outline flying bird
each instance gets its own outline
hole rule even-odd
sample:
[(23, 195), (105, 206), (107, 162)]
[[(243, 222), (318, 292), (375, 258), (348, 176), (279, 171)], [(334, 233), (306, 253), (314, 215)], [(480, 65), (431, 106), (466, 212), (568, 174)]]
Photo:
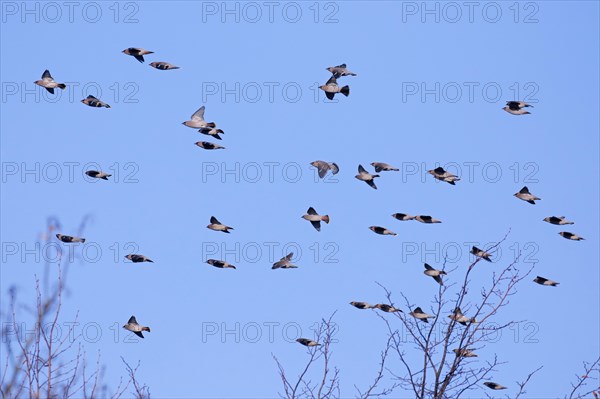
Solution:
[[(174, 65), (166, 62), (153, 62), (149, 64), (149, 65), (156, 69), (160, 70), (164, 70), (179, 69), (180, 67)], [(143, 62), (143, 57), (142, 60)]]
[(391, 216), (398, 220), (402, 221), (406, 221), (413, 220), (417, 217), (406, 214), (400, 213), (395, 213), (391, 215)]
[(80, 101), (83, 103), (91, 107), (100, 107), (111, 108), (111, 106), (104, 102), (91, 95), (89, 95), (84, 99)]
[(218, 268), (230, 268), (235, 269), (237, 268), (233, 265), (221, 260), (210, 259), (205, 262), (208, 264)]
[(466, 357), (477, 357), (477, 353), (476, 355), (471, 349), (453, 349), (453, 352), (457, 355), (455, 356)]
[(428, 173), (432, 175), (435, 179), (446, 182), (454, 186), (456, 181), (460, 181), (461, 179), (455, 175), (451, 173), (446, 171), (441, 167), (438, 167), (432, 170), (428, 170)]
[(385, 312), (389, 313), (398, 312), (404, 312), (400, 309), (399, 309), (387, 304), (377, 304), (373, 307)]
[(506, 389), (508, 388), (504, 386), (494, 382), (489, 381), (483, 383), (485, 386), (493, 390), (501, 390)]
[(135, 48), (131, 47), (126, 49), (121, 52), (125, 54), (132, 56), (141, 63), (145, 61), (143, 55), (153, 54), (153, 52), (140, 48)]
[(56, 234), (56, 237), (61, 241), (65, 243), (85, 243), (86, 239), (67, 235), (60, 234)]
[(382, 171), (399, 171), (399, 169), (392, 166), (386, 163), (378, 162), (372, 162), (371, 165), (372, 166), (374, 167), (376, 172), (378, 173)]
[(533, 280), (533, 281), (541, 285), (550, 286), (555, 286), (559, 285), (559, 283), (555, 281), (551, 280), (538, 276)]
[(506, 106), (502, 109), (509, 113), (515, 115), (520, 115), (529, 114), (531, 113), (522, 109), (528, 107), (533, 107), (533, 106), (524, 102), (520, 101), (506, 101)]
[(321, 231), (321, 223), (319, 222), (323, 221), (328, 224), (329, 224), (330, 219), (328, 215), (319, 215), (313, 207), (309, 207), (306, 214), (301, 217), (302, 218), (306, 220), (310, 221), (313, 226), (317, 231)]
[(222, 139), (219, 135), (220, 134), (224, 134), (224, 131), (220, 129), (206, 127), (198, 130), (199, 133), (211, 136), (219, 140), (223, 140)]
[(298, 338), (296, 341), (301, 344), (308, 347), (320, 346), (322, 344), (320, 344), (315, 341), (305, 338)]
[(354, 177), (357, 179), (365, 182), (370, 186), (375, 189), (377, 189), (376, 184), (375, 186), (374, 178), (379, 177), (381, 177), (377, 174), (373, 174), (375, 175), (369, 173), (364, 169), (362, 165), (359, 164), (358, 169), (358, 174)]
[(418, 319), (426, 323), (428, 323), (428, 318), (435, 318), (435, 316), (427, 314), (428, 313), (423, 312), (421, 308), (417, 307), (411, 312), (409, 314), (417, 319)]
[(396, 236), (397, 234), (383, 227), (377, 226), (370, 226), (369, 229), (377, 234), (384, 235), (389, 235)]
[(473, 246), (470, 252), (472, 254), (489, 262), (492, 262), (490, 258), (491, 254), (488, 253), (474, 246)]
[(233, 230), (233, 228), (225, 225), (221, 223), (213, 216), (211, 216), (209, 225), (207, 225), (207, 228), (216, 231), (221, 231), (225, 233), (230, 233), (229, 230)]
[(462, 325), (465, 326), (469, 323), (476, 323), (476, 319), (474, 318), (469, 318), (464, 315), (459, 307), (457, 307), (451, 315), (448, 315), (449, 318), (456, 321)]
[(566, 225), (573, 224), (575, 223), (570, 221), (566, 220), (565, 221), (565, 216), (561, 216), (557, 217), (555, 216), (551, 216), (543, 219), (543, 221), (556, 225)]
[(152, 260), (143, 255), (139, 254), (128, 254), (130, 255), (126, 255), (125, 258), (132, 261), (133, 263), (148, 262), (154, 263)]
[(358, 75), (348, 70), (346, 65), (345, 63), (340, 65), (326, 68), (329, 72), (330, 72), (335, 76), (339, 77), (344, 76), (356, 76)]
[(330, 78), (325, 85), (319, 86), (321, 90), (325, 91), (326, 96), (329, 100), (333, 100), (336, 93), (341, 93), (347, 97), (350, 92), (349, 86), (348, 85), (341, 87), (337, 85), (336, 75), (334, 73)]
[(64, 90), (66, 88), (66, 84), (60, 83), (55, 82), (50, 73), (49, 70), (45, 70), (42, 75), (41, 79), (34, 82), (36, 84), (42, 87), (46, 88), (46, 90), (52, 94), (54, 94), (54, 88), (59, 88)]
[(199, 141), (194, 144), (198, 146), (199, 147), (208, 150), (225, 149), (225, 147), (221, 146), (220, 145), (204, 141)]
[(191, 120), (183, 122), (181, 123), (184, 125), (191, 128), (197, 129), (209, 127), (212, 128), (216, 127), (216, 125), (213, 121), (209, 123), (204, 120), (205, 106), (201, 106), (195, 113), (190, 116)]
[(132, 332), (138, 336), (142, 338), (144, 338), (143, 334), (141, 333), (144, 331), (150, 332), (151, 331), (149, 327), (139, 325), (135, 317), (136, 316), (131, 316), (127, 324), (123, 325), (123, 328), (127, 330)]
[(334, 175), (338, 173), (339, 172), (339, 168), (337, 164), (333, 162), (331, 163), (325, 161), (317, 160), (318, 161), (314, 161), (310, 164), (318, 170), (318, 174), (320, 178), (324, 178), (328, 171), (331, 170), (332, 174)]
[(531, 204), (535, 204), (534, 200), (541, 200), (541, 198), (539, 198), (530, 193), (527, 186), (524, 186), (519, 192), (514, 194), (514, 196), (518, 198)]
[(291, 264), (291, 260), (293, 256), (293, 252), (290, 252), (290, 253), (283, 257), (277, 262), (276, 262), (272, 265), (272, 269), (276, 269), (280, 268), (284, 269), (297, 268), (298, 266)]
[(441, 220), (435, 219), (430, 216), (426, 215), (418, 215), (420, 216), (416, 216), (415, 219), (416, 220), (422, 223), (428, 224), (437, 223), (442, 223)]
[(424, 266), (426, 270), (424, 272), (425, 275), (430, 276), (438, 283), (443, 286), (443, 282), (440, 276), (448, 274), (444, 271), (435, 269), (428, 264), (424, 262)]
[(351, 304), (351, 305), (359, 309), (370, 309), (375, 307), (366, 302), (353, 301), (349, 303)]
[(577, 241), (584, 240), (584, 238), (577, 235), (573, 233), (567, 232), (559, 232), (560, 235), (565, 238), (571, 240), (575, 240)]
[(102, 172), (94, 170), (89, 170), (84, 173), (90, 177), (106, 180), (108, 180), (108, 177), (110, 177), (113, 175)]

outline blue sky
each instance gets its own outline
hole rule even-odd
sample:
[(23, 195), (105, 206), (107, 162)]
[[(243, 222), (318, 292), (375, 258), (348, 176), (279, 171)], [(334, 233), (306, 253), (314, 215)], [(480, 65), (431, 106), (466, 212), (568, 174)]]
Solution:
[[(116, 3), (78, 3), (72, 14), (61, 2), (58, 9), (41, 3), (2, 2), (1, 69), (2, 93), (1, 130), (2, 184), (1, 203), (3, 253), (0, 288), (4, 299), (9, 286), (17, 285), (23, 298), (32, 297), (34, 276), (43, 272), (43, 262), (24, 252), (34, 247), (49, 215), (61, 220), (63, 234), (74, 234), (83, 216), (92, 215), (69, 276), (70, 292), (63, 311), (64, 321), (71, 321), (78, 310), (82, 328), (99, 328), (103, 336), (86, 344), (90, 358), (99, 350), (110, 382), (123, 374), (119, 356), (142, 364), (139, 375), (155, 397), (273, 397), (282, 389), (272, 353), (293, 373), (305, 364), (305, 350), (293, 341), (296, 329), (311, 338), (314, 323), (336, 311), (335, 321), (339, 327), (333, 362), (341, 369), (342, 396), (354, 396), (354, 383), (364, 388), (370, 381), (385, 341), (384, 325), (375, 315), (349, 307), (350, 300), (386, 301), (378, 282), (391, 289), (398, 304), (401, 292), (426, 309), (437, 289), (422, 273), (423, 261), (440, 267), (445, 251), (455, 250), (456, 282), (470, 261), (470, 243), (486, 244), (498, 241), (510, 230), (498, 263), (482, 265), (472, 282), (477, 292), (519, 247), (527, 255), (519, 265), (536, 267), (496, 321), (525, 321), (480, 352), (480, 362), (496, 354), (506, 363), (493, 378), (511, 388), (539, 365), (545, 365), (529, 385), (528, 398), (552, 397), (567, 391), (582, 362), (600, 354), (599, 240), (598, 3), (561, 1), (478, 3), (472, 13), (459, 2), (460, 19), (445, 3), (426, 3), (439, 14), (426, 14), (422, 2), (369, 2), (277, 3), (271, 17), (264, 3), (143, 1)], [(201, 104), (206, 106), (206, 119), (224, 130), (221, 151), (206, 151), (193, 145), (197, 141), (216, 141), (181, 125)], [(339, 78), (338, 83), (350, 86), (350, 97), (337, 96), (333, 104), (316, 88), (330, 77), (325, 67), (346, 63), (359, 76)], [(377, 191), (354, 179), (358, 163), (366, 167), (373, 161), (388, 162), (402, 171), (381, 173)], [(141, 343), (123, 343), (130, 334), (120, 328), (132, 314), (153, 329)], [(46, 68), (68, 89), (52, 96), (33, 84)], [(319, 182), (309, 163), (318, 159), (337, 162), (340, 173)], [(437, 182), (425, 171), (444, 164), (463, 179), (454, 186)], [(531, 115), (513, 116), (501, 110), (506, 100), (525, 99), (534, 105)], [(444, 221), (437, 225), (395, 221), (391, 213), (429, 214)], [(332, 218), (318, 233), (301, 217), (309, 206)], [(299, 269), (271, 271), (271, 264), (286, 253), (292, 247)], [(90, 182), (82, 173), (93, 163), (115, 176), (108, 181)], [(133, 264), (123, 261), (131, 243), (156, 263)], [(534, 207), (511, 196), (525, 185), (542, 199)], [(229, 236), (205, 229), (211, 215), (236, 229)], [(144, 65), (120, 52), (129, 46), (152, 50)], [(565, 216), (576, 223), (567, 229), (541, 222), (548, 215)], [(78, 102), (92, 93), (113, 107), (94, 109)], [(203, 262), (211, 257), (237, 264), (238, 270), (218, 270)], [(558, 288), (541, 287), (530, 281), (538, 274), (561, 282)], [(397, 232), (397, 237), (377, 236), (367, 229), (375, 224)], [(160, 72), (147, 64), (166, 60), (182, 69)], [(587, 241), (569, 242), (556, 234), (564, 229), (582, 235)], [(4, 251), (15, 243), (19, 249), (15, 255)], [(395, 397), (411, 397), (409, 392), (395, 391)]]

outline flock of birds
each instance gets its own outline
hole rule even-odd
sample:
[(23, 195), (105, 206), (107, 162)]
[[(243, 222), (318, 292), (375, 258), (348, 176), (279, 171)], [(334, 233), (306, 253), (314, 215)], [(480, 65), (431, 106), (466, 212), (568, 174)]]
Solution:
[[(326, 84), (319, 87), (329, 100), (333, 100), (336, 94), (340, 93), (347, 97), (351, 93), (348, 85), (340, 87), (337, 83), (338, 78), (358, 75), (347, 69), (346, 63), (336, 66), (327, 68), (331, 75)], [(205, 106), (201, 106), (188, 121), (182, 122), (184, 126), (195, 129), (200, 133), (222, 141), (223, 130), (216, 128), (216, 123), (204, 120)], [(362, 165), (358, 165), (358, 173), (355, 178), (364, 182), (374, 189), (378, 189), (373, 179), (381, 177), (378, 173), (385, 171), (399, 171), (399, 169), (383, 162), (374, 162), (370, 164), (375, 170), (375, 174), (368, 172)], [(54, 88), (65, 89), (66, 85), (55, 81), (47, 69), (35, 83), (54, 95)], [(321, 215), (312, 207), (301, 217), (310, 222), (317, 231), (321, 231), (321, 222), (330, 223), (329, 215)], [(436, 179), (454, 185), (462, 179), (440, 167), (426, 171)], [(359, 309), (378, 309), (386, 313), (404, 312), (399, 308), (386, 304), (371, 305), (367, 302), (353, 301), (349, 304)], [(317, 160), (310, 164), (317, 169), (320, 178), (324, 178), (328, 172), (336, 175), (340, 169), (336, 163)], [(525, 115), (531, 113), (524, 109), (534, 106), (521, 101), (507, 101), (504, 110), (513, 115)], [(428, 225), (442, 222), (428, 215), (413, 216), (402, 213), (393, 213), (392, 217), (400, 221), (415, 220)], [(138, 324), (135, 316), (131, 316), (123, 328), (144, 339), (142, 331), (151, 332), (149, 327)], [(446, 275), (445, 271), (436, 269), (425, 262), (424, 274), (434, 279), (438, 284), (443, 285), (442, 276)], [(465, 326), (471, 323), (478, 323), (474, 318), (469, 318), (457, 307), (448, 317)], [(145, 62), (144, 56), (155, 52), (139, 48), (127, 48), (121, 52), (133, 57), (141, 63)], [(272, 265), (272, 269), (290, 269), (299, 267), (292, 263), (293, 251)], [(531, 204), (542, 199), (532, 194), (526, 186), (513, 195), (518, 198)], [(233, 228), (222, 223), (212, 215), (208, 229), (229, 234)], [(416, 319), (426, 323), (436, 316), (425, 313), (419, 306), (408, 314)], [(90, 95), (80, 102), (91, 107), (112, 108), (108, 104)], [(542, 220), (560, 226), (574, 224), (563, 216), (550, 216)], [(65, 243), (85, 243), (85, 238), (71, 236), (57, 233), (56, 238)], [(469, 252), (478, 258), (492, 262), (490, 253), (474, 246)], [(143, 254), (129, 254), (124, 257), (134, 263), (154, 262)], [(208, 259), (206, 263), (215, 267), (237, 269), (234, 265), (222, 260)], [(224, 149), (225, 147), (207, 141), (197, 141), (195, 145), (207, 150)], [(172, 70), (180, 68), (172, 64), (160, 61), (148, 64), (159, 70)], [(464, 348), (453, 349), (456, 356), (467, 357), (477, 357), (472, 349)], [(111, 175), (101, 171), (89, 170), (84, 173), (93, 178), (107, 180)], [(397, 236), (394, 232), (382, 226), (369, 226), (375, 234)], [(538, 276), (533, 281), (544, 286), (558, 286), (558, 282)], [(319, 342), (306, 338), (298, 338), (297, 342), (308, 347), (320, 346)], [(566, 239), (579, 241), (584, 239), (572, 232), (562, 231), (558, 233)], [(483, 384), (493, 390), (507, 389), (502, 385), (489, 381)]]

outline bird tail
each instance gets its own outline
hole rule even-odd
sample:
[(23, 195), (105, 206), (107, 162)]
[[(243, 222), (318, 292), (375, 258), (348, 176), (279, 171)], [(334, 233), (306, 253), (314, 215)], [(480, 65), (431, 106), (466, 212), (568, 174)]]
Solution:
[(111, 106), (107, 104), (103, 105), (107, 108), (111, 108)]
[(150, 259), (146, 259), (146, 261), (153, 263), (155, 263)]
[(347, 85), (343, 87), (342, 87), (340, 91), (341, 93), (347, 97), (348, 95), (349, 97), (350, 91), (349, 86)]
[(64, 90), (66, 87), (66, 85), (61, 83), (59, 83), (57, 87), (59, 87), (59, 88)]
[(107, 175), (102, 177), (101, 178), (101, 179), (108, 180), (108, 177), (110, 177), (113, 175)]
[(329, 224), (330, 219), (329, 216), (330, 215), (325, 215), (323, 216), (322, 217), (322, 221), (323, 221), (328, 224)]
[(142, 327), (142, 331), (152, 332), (151, 331), (149, 327)]
[(207, 123), (208, 128), (209, 127), (213, 127), (212, 128), (216, 127), (216, 124), (213, 122), (209, 123)]
[(448, 274), (444, 271), (440, 271), (439, 274), (442, 275), (446, 275)]
[(373, 175), (373, 178), (378, 177), (380, 177), (380, 175), (376, 174), (377, 175)]
[(81, 243), (85, 243), (86, 239), (84, 238), (82, 238), (81, 241)]
[(350, 73), (351, 76), (357, 76), (357, 74), (355, 73)]

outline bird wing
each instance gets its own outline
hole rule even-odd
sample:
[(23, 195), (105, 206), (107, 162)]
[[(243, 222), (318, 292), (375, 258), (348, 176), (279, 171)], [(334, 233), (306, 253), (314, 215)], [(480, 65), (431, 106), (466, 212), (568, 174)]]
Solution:
[(370, 186), (375, 189), (377, 189), (376, 185), (375, 184), (374, 180), (367, 180), (366, 183)]
[(129, 324), (138, 324), (136, 320), (135, 316), (132, 315), (129, 320), (128, 323)]
[(222, 224), (215, 218), (217, 217), (211, 216), (210, 221), (210, 223), (215, 224)]
[(307, 211), (308, 214), (311, 215), (318, 215), (318, 214), (314, 208), (313, 207), (309, 207)]
[(319, 231), (320, 231), (321, 226), (320, 221), (311, 221), (311, 223), (316, 230)]
[(201, 106), (193, 115), (192, 113), (191, 119), (194, 120), (199, 121), (203, 121), (204, 119), (205, 106)]
[(42, 75), (42, 79), (47, 79), (45, 78), (53, 79), (49, 71), (50, 70), (45, 70)]
[(141, 331), (134, 331), (134, 335), (135, 334), (140, 337), (143, 338), (144, 338), (144, 337)]

